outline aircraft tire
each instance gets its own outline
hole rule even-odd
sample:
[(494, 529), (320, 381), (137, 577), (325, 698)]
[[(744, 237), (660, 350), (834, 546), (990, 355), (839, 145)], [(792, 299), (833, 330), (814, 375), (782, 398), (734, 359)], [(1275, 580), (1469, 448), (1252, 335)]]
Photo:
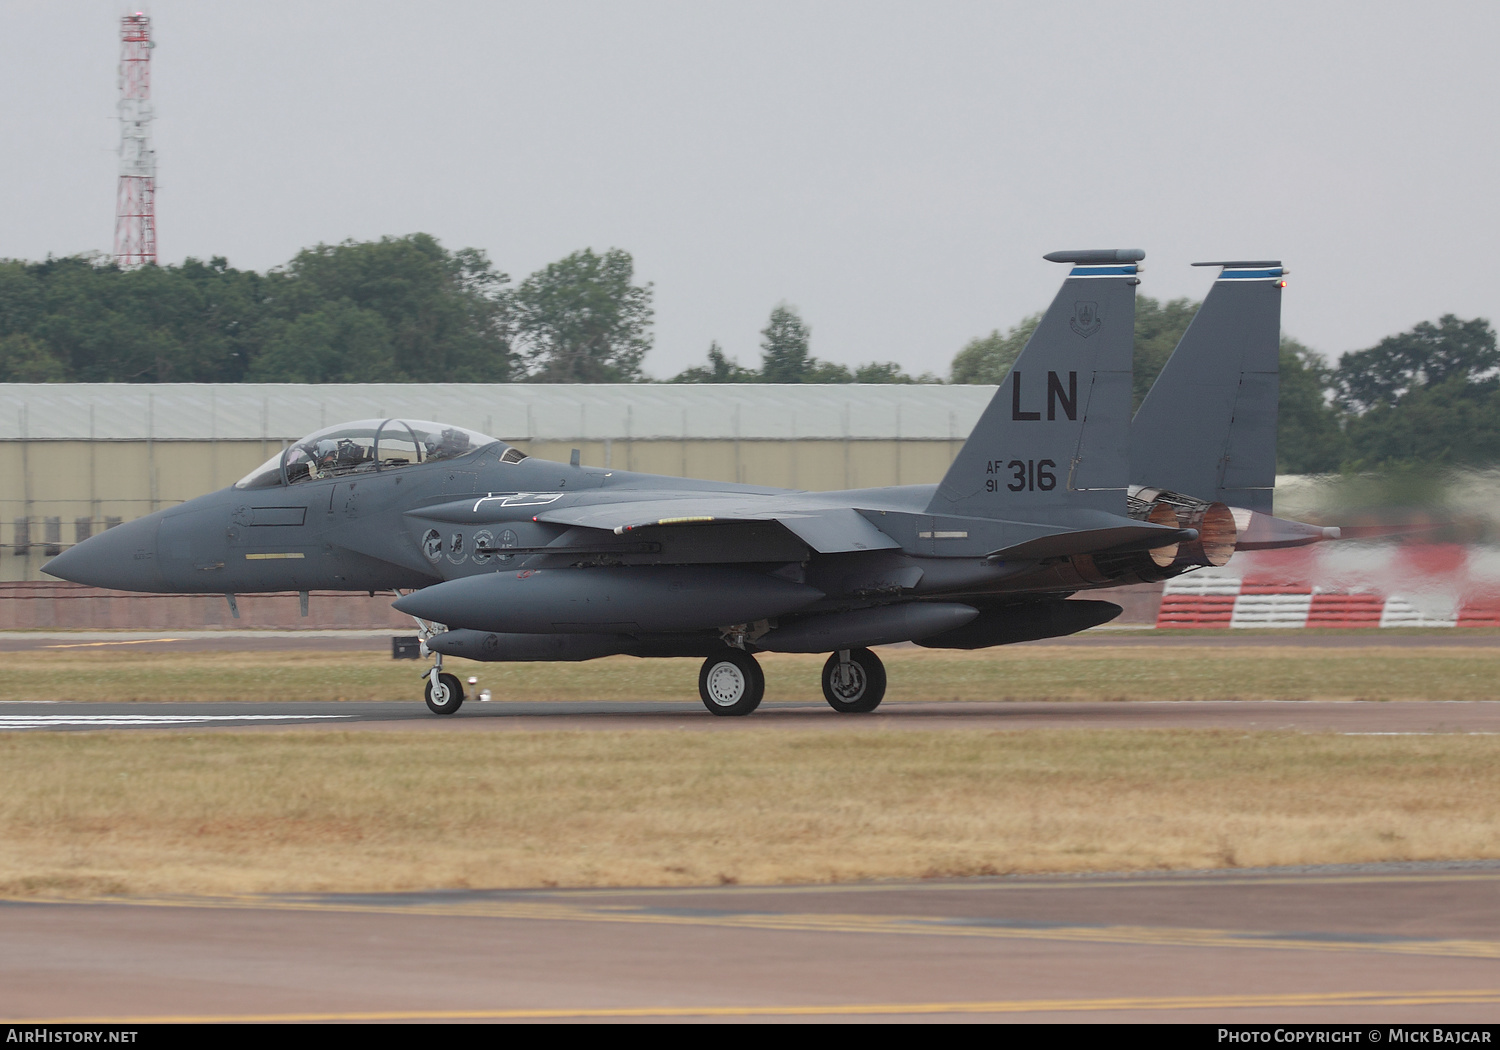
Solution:
[(433, 713), (441, 715), (451, 715), (459, 709), (465, 698), (461, 682), (456, 676), (448, 673), (440, 673), (436, 688), (429, 676), (424, 687), (424, 696), (426, 704)]
[(833, 709), (842, 713), (866, 713), (874, 711), (882, 701), (887, 683), (887, 674), (880, 659), (868, 648), (849, 650), (849, 662), (847, 666), (842, 665), (837, 652), (831, 654), (822, 671), (822, 689), (826, 700)]
[(700, 698), (711, 713), (718, 716), (737, 716), (748, 715), (758, 707), (764, 695), (765, 681), (763, 671), (753, 656), (741, 650), (726, 647), (723, 653), (707, 658), (702, 666), (699, 677)]

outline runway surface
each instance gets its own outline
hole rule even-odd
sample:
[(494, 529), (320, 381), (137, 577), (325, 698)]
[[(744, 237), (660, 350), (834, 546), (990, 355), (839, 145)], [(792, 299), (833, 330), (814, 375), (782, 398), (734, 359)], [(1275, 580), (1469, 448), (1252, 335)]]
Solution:
[(767, 702), (748, 718), (715, 718), (697, 701), (631, 702), (467, 702), (455, 716), (435, 716), (420, 702), (53, 702), (0, 702), (0, 732), (270, 728), (304, 727), (450, 731), (683, 729), (730, 732), (751, 728), (864, 730), (1025, 729), (1213, 729), (1361, 733), (1500, 733), (1500, 701), (1390, 701), (888, 702), (871, 714), (843, 715), (818, 702)]
[[(572, 891), (489, 891), (75, 902), (0, 901), (0, 1019), (25, 1022), (229, 1020), (506, 1021), (1068, 1020), (1229, 1022), (1492, 1023), (1500, 1016), (1500, 862), (1114, 876), (1008, 878), (825, 886)], [(756, 728), (838, 730), (1212, 729), (1358, 733), (1500, 733), (1500, 701), (1426, 702), (1218, 701), (1079, 703), (889, 702), (869, 716), (842, 716), (821, 703), (769, 701), (749, 719), (714, 718), (696, 702), (534, 702), (498, 700), (438, 718), (418, 702), (250, 703), (208, 702), (0, 703), (0, 732), (135, 730), (311, 730), (454, 731), (667, 729), (733, 732)], [(120, 647), (144, 651), (389, 649), (391, 632), (247, 632), (0, 634), (0, 651), (71, 652)], [(1497, 646), (1500, 633), (1243, 633), (1232, 635), (1102, 632), (1036, 644), (1247, 646)]]
[(1500, 865), (1493, 862), (1118, 876), (1022, 878), (821, 886), (585, 891), (501, 891), (108, 901), (89, 903), (0, 902), (0, 1017), (8, 1021), (405, 1020), (943, 1020), (1437, 1023), (1494, 1022), (1500, 1015)]

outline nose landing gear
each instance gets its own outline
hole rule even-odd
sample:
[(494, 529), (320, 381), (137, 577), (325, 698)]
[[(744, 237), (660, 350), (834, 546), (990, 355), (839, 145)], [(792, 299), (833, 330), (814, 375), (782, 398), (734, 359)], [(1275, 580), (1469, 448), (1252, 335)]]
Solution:
[[(421, 656), (434, 656), (434, 665), (422, 675), (425, 680), (424, 697), (427, 707), (435, 714), (450, 715), (458, 711), (465, 699), (464, 689), (458, 676), (442, 671), (443, 653), (432, 653), (427, 647), (426, 641), (447, 629), (444, 625), (431, 623), (418, 617), (412, 617), (417, 622)], [(479, 694), (482, 701), (489, 699), (488, 689)], [(394, 593), (399, 599), (402, 595), (398, 588)]]
[(465, 698), (463, 687), (458, 677), (450, 673), (441, 672), (441, 654), (427, 675), (424, 695), (426, 704), (433, 713), (443, 715), (451, 715), (459, 709)]

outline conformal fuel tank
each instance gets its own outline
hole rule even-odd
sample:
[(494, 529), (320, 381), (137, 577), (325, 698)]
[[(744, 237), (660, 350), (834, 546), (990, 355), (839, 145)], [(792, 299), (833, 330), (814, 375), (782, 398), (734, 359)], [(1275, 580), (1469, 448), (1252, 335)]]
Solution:
[(494, 632), (541, 633), (647, 632), (680, 631), (726, 626), (787, 614), (822, 599), (821, 590), (774, 576), (730, 567), (610, 567), (525, 570), (490, 573), (439, 583), (403, 597), (393, 604), (400, 611), (452, 627)]
[(974, 620), (979, 614), (979, 609), (959, 603), (909, 603), (899, 605), (832, 613), (814, 614), (779, 627), (753, 642), (756, 649), (777, 652), (825, 652), (919, 639), (955, 630)]

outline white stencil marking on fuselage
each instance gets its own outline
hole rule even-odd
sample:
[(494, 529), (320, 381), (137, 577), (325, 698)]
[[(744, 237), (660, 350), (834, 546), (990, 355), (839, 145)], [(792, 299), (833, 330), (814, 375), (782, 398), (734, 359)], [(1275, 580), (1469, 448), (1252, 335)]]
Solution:
[(562, 497), (562, 492), (543, 493), (531, 492), (524, 492), (512, 494), (490, 495), (478, 499), (474, 505), (473, 512), (477, 513), (484, 502), (498, 501), (502, 507), (544, 505), (554, 502)]

